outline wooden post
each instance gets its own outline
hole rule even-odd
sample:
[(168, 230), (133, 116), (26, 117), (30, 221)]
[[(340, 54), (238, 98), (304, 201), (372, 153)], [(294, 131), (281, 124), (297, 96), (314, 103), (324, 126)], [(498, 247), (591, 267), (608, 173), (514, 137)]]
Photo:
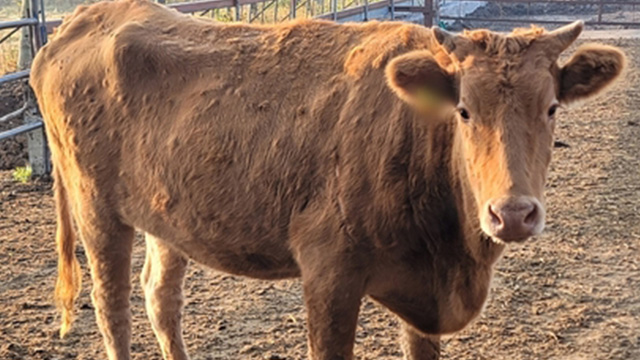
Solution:
[(598, 23), (600, 23), (602, 22), (603, 8), (603, 0), (601, 0), (599, 1), (598, 16)]
[(278, 11), (278, 4), (280, 0), (276, 0), (274, 6), (275, 7), (274, 12), (274, 23), (278, 23), (279, 22)]
[(431, 27), (433, 24), (433, 0), (425, 0), (425, 7), (423, 15), (424, 17), (424, 25), (427, 27)]
[(242, 13), (241, 15), (242, 8), (240, 4), (239, 0), (235, 0), (235, 13), (236, 21), (241, 21), (242, 19)]
[(255, 3), (253, 3), (249, 5), (249, 11), (248, 22), (252, 22), (252, 21), (257, 13), (257, 4)]
[(364, 0), (364, 13), (363, 11), (364, 18), (364, 22), (369, 21), (369, 4), (368, 0)]
[(331, 7), (332, 7), (331, 12), (332, 10), (332, 17), (333, 21), (337, 21), (337, 4), (338, 6), (337, 0), (332, 0)]

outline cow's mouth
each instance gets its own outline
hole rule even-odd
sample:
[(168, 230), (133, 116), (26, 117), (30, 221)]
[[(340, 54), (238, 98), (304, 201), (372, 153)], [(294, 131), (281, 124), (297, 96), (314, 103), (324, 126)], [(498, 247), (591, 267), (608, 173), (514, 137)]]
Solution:
[(532, 238), (531, 236), (515, 238), (512, 238), (504, 239), (489, 235), (486, 236), (493, 242), (493, 243), (504, 246), (513, 243), (523, 243), (528, 240)]

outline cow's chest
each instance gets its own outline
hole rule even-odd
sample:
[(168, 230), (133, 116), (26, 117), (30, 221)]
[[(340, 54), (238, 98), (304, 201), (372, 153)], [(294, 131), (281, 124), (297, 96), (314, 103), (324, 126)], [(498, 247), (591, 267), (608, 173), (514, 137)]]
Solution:
[[(408, 275), (402, 274), (404, 281), (398, 281), (381, 294), (372, 294), (373, 298), (384, 305), (418, 330), (428, 334), (446, 334), (461, 330), (475, 318), (482, 310), (489, 291), (491, 279), (491, 265), (471, 267), (462, 266), (443, 269), (432, 268), (421, 272)], [(407, 275), (412, 277), (407, 280)]]

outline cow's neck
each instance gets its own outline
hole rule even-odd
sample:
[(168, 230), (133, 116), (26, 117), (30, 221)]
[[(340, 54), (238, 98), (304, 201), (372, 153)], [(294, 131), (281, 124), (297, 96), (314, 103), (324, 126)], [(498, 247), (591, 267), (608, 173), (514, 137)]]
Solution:
[[(414, 212), (429, 227), (424, 229), (427, 242), (435, 240), (442, 244), (441, 250), (446, 248), (453, 251), (455, 259), (460, 254), (465, 254), (479, 266), (489, 266), (494, 264), (505, 247), (494, 242), (480, 230), (477, 207), (468, 178), (462, 151), (462, 143), (458, 133), (456, 120), (433, 120), (429, 123), (422, 119), (416, 119), (413, 130), (413, 143), (418, 146), (411, 152), (415, 158), (411, 161), (413, 166), (410, 194), (411, 199), (423, 198), (419, 202), (427, 205), (413, 204)], [(424, 184), (422, 189), (419, 184)]]
[(391, 252), (392, 261), (384, 266), (372, 284), (371, 296), (416, 328), (426, 333), (448, 333), (459, 330), (471, 321), (481, 310), (486, 298), (490, 284), (492, 266), (504, 248), (482, 235), (477, 218), (477, 211), (466, 174), (459, 141), (456, 137), (455, 123), (443, 121), (430, 123), (424, 119), (416, 119), (412, 132), (411, 170), (409, 176), (411, 207), (417, 236), (406, 240), (412, 243), (399, 246), (397, 253)]

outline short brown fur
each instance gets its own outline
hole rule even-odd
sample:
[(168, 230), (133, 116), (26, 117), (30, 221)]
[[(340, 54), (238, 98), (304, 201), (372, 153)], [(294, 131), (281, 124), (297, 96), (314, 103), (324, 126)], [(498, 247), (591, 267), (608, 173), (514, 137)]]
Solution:
[[(514, 196), (540, 199), (550, 157), (552, 129), (544, 115), (553, 96), (566, 103), (595, 93), (619, 74), (625, 57), (612, 47), (580, 50), (569, 67), (559, 68), (549, 46), (535, 51), (536, 44), (559, 40), (539, 29), (504, 36), (481, 30), (453, 37), (414, 25), (398, 23), (337, 24), (307, 20), (269, 26), (212, 23), (186, 16), (146, 1), (126, 0), (81, 7), (61, 25), (54, 40), (41, 50), (34, 62), (31, 80), (45, 119), (54, 164), (58, 215), (59, 282), (55, 292), (64, 314), (62, 333), (67, 331), (79, 281), (71, 219), (75, 220), (88, 256), (94, 284), (92, 296), (109, 359), (128, 359), (130, 338), (129, 282), (133, 228), (146, 231), (148, 251), (142, 278), (150, 319), (166, 359), (187, 359), (180, 328), (181, 285), (188, 258), (224, 272), (265, 279), (302, 277), (308, 317), (310, 359), (351, 359), (358, 310), (362, 296), (369, 295), (404, 319), (403, 348), (407, 359), (436, 359), (439, 355), (439, 335), (462, 329), (480, 312), (488, 293), (492, 269), (508, 238), (483, 228), (485, 202), (499, 199), (511, 207)], [(451, 114), (451, 107), (462, 100), (474, 119), (470, 124)], [(428, 107), (415, 93), (435, 94)], [(533, 74), (543, 79), (525, 85)]]

